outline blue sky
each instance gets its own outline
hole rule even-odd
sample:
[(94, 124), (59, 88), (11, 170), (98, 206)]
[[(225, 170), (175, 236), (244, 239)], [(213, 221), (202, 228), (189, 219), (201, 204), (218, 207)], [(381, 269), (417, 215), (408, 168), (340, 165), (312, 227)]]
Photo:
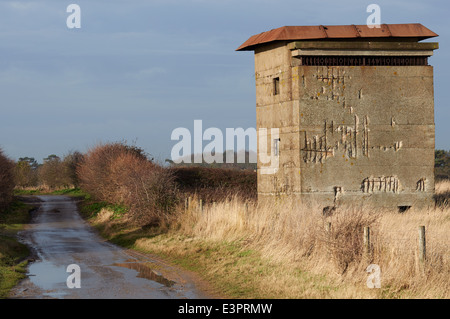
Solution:
[[(321, 25), (365, 24), (369, 14), (365, 11), (369, 4), (375, 3), (381, 6), (381, 23), (420, 23), (440, 35), (428, 41), (438, 41), (441, 47), (429, 61), (435, 71), (435, 96), (436, 148), (450, 150), (450, 109), (448, 105), (450, 91), (446, 88), (450, 65), (449, 41), (450, 34), (449, 3), (445, 1), (377, 1), (325, 0), (321, 1), (261, 0), (127, 0), (56, 0), (8, 1), (0, 0), (0, 147), (13, 159), (33, 155), (38, 161), (50, 154), (64, 155), (73, 150), (85, 151), (99, 142), (124, 141), (138, 145), (160, 160), (170, 157), (171, 148), (178, 142), (171, 140), (171, 132), (178, 127), (193, 128), (195, 118), (203, 120), (203, 128), (256, 127), (253, 52), (235, 52), (236, 48), (252, 35), (286, 25)], [(81, 29), (67, 29), (67, 6), (73, 2), (81, 7)]]

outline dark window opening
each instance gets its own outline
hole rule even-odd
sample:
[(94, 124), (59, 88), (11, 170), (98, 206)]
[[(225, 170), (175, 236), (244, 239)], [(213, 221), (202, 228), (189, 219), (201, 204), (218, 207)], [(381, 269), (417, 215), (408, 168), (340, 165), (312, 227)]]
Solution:
[(274, 156), (279, 156), (279, 152), (280, 148), (279, 150), (280, 144), (279, 146), (280, 140), (280, 138), (275, 139), (273, 140), (274, 152)]
[(398, 212), (400, 213), (404, 213), (410, 209), (412, 207), (410, 206), (398, 206)]
[(280, 82), (280, 78), (278, 77), (277, 77), (273, 79), (273, 93), (274, 95), (278, 95), (280, 91), (279, 91), (280, 89), (280, 85), (279, 87)]

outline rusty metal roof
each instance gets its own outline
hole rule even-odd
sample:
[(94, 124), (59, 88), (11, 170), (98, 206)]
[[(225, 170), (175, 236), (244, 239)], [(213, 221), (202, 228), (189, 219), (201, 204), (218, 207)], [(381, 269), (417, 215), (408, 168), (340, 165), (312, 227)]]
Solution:
[(251, 37), (235, 51), (241, 51), (252, 50), (259, 45), (277, 41), (295, 41), (306, 40), (327, 39), (376, 38), (416, 38), (420, 40), (438, 36), (438, 35), (417, 22), (412, 24), (382, 24), (380, 28), (370, 28), (366, 25), (359, 25), (311, 26), (286, 26), (258, 34)]

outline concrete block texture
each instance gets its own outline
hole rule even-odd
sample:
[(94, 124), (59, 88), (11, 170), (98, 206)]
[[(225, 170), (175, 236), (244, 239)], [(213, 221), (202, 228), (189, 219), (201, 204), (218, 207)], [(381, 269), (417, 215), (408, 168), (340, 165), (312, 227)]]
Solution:
[[(258, 193), (261, 200), (276, 196), (302, 203), (318, 202), (326, 206), (349, 203), (364, 203), (378, 207), (390, 207), (411, 206), (426, 207), (433, 205), (434, 185), (434, 152), (435, 144), (433, 74), (433, 67), (428, 65), (392, 66), (301, 66), (291, 52), (291, 45), (285, 42), (277, 42), (255, 50), (255, 67), (257, 122), (257, 128), (279, 128), (278, 169), (272, 174), (261, 174), (260, 170), (266, 163), (258, 163)], [(267, 139), (267, 150), (272, 148), (272, 141)]]

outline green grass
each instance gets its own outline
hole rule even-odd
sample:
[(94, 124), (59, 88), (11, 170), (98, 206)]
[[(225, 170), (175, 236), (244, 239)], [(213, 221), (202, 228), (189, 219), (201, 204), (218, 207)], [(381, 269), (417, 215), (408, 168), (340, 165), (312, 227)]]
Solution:
[[(153, 229), (143, 229), (139, 227), (133, 227), (128, 224), (117, 223), (113, 223), (105, 225), (94, 224), (92, 224), (100, 233), (106, 239), (113, 243), (126, 248), (131, 248), (136, 240), (140, 238), (147, 238), (152, 236)], [(85, 219), (90, 220), (95, 219), (103, 208), (113, 212), (109, 219), (112, 221), (119, 221), (129, 210), (129, 208), (123, 205), (113, 204), (91, 200), (85, 200), (80, 204), (79, 209), (81, 214)]]
[(38, 189), (31, 189), (27, 190), (19, 189), (15, 189), (14, 191), (14, 195), (18, 196), (25, 195), (42, 195), (42, 191)]
[(0, 236), (0, 299), (6, 298), (11, 288), (13, 288), (19, 281), (25, 277), (27, 262), (23, 259), (28, 256), (29, 252), (28, 248), (24, 245), (18, 242), (13, 237), (5, 236)]
[(12, 203), (6, 210), (0, 212), (0, 299), (6, 298), (11, 288), (13, 288), (19, 281), (25, 277), (27, 263), (24, 259), (29, 255), (29, 251), (26, 246), (18, 242), (16, 238), (17, 232), (23, 229), (30, 219), (30, 211), (33, 207), (22, 202), (16, 199)]
[(69, 189), (56, 190), (49, 193), (51, 195), (61, 195), (77, 197), (87, 197), (89, 200), (90, 196), (79, 188), (67, 188)]
[(86, 218), (91, 218), (95, 217), (99, 214), (101, 210), (105, 208), (109, 205), (107, 202), (87, 201), (83, 203), (82, 204), (80, 208), (80, 213)]
[(142, 252), (156, 254), (185, 269), (201, 274), (202, 277), (213, 285), (216, 290), (223, 296), (229, 298), (276, 298), (277, 296), (265, 291), (261, 291), (255, 283), (262, 278), (273, 275), (274, 269), (263, 257), (261, 253), (251, 249), (244, 248), (240, 242), (215, 242), (204, 240), (196, 240), (192, 241), (182, 237), (174, 237), (170, 234), (162, 234), (150, 239), (145, 246), (130, 247)]
[(10, 205), (6, 210), (0, 211), (0, 235), (6, 235), (15, 236), (17, 232), (23, 229), (24, 225), (28, 223), (30, 219), (30, 215), (29, 213), (33, 206), (26, 204), (16, 198)]
[(18, 189), (14, 190), (14, 194), (17, 196), (34, 195), (62, 195), (76, 197), (81, 197), (89, 199), (91, 197), (90, 196), (79, 188), (68, 188), (50, 191), (46, 191), (41, 189), (36, 188), (38, 189), (32, 189), (24, 190)]
[(102, 209), (107, 209), (113, 212), (111, 219), (119, 219), (125, 215), (129, 211), (128, 207), (124, 206), (125, 205), (112, 204), (102, 201), (95, 201), (86, 199), (84, 203), (80, 206), (81, 214), (84, 216), (90, 218), (95, 217), (99, 214)]

